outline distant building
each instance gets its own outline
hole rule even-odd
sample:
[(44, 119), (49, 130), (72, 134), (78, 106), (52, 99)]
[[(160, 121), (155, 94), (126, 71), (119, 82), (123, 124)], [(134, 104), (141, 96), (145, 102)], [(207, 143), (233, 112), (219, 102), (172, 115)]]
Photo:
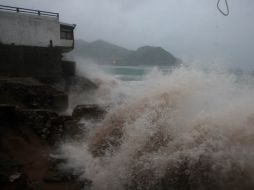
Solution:
[[(62, 53), (71, 51), (74, 47), (74, 30), (76, 25), (63, 23), (59, 21), (59, 14), (57, 13), (15, 7), (0, 5), (0, 74), (13, 75), (48, 77), (60, 77), (65, 74), (65, 68), (63, 68), (68, 62), (64, 61), (64, 65), (61, 59), (62, 57)], [(75, 67), (74, 63), (69, 62), (74, 65), (67, 68)], [(68, 75), (73, 72), (67, 71)]]

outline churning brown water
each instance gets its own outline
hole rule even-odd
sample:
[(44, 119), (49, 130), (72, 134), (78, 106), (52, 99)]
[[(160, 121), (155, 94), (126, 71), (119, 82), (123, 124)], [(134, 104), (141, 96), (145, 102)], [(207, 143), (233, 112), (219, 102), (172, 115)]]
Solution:
[[(88, 179), (92, 181), (92, 190), (115, 190), (172, 189), (176, 190), (187, 189), (254, 189), (254, 83), (253, 79), (246, 77), (240, 78), (228, 72), (215, 70), (205, 72), (197, 67), (182, 67), (169, 74), (163, 74), (157, 71), (147, 75), (144, 79), (142, 85), (132, 86), (121, 91), (122, 101), (112, 104), (106, 116), (101, 122), (94, 124), (87, 137), (81, 142), (67, 143), (62, 145), (60, 157), (68, 159), (64, 169), (70, 169), (80, 176), (80, 180)], [(118, 86), (114, 85), (111, 89), (116, 93)]]

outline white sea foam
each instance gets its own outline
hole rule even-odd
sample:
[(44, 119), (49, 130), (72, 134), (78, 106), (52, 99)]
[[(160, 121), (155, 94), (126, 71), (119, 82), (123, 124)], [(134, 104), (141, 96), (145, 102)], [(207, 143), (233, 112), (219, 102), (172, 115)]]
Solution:
[[(145, 76), (144, 80), (136, 86), (119, 87), (122, 83), (109, 87), (111, 95), (107, 97), (112, 102), (117, 101), (116, 105), (112, 104), (104, 119), (96, 125), (82, 142), (62, 144), (59, 156), (67, 159), (64, 169), (70, 169), (80, 176), (80, 180), (88, 179), (92, 181), (92, 190), (152, 189), (250, 189), (254, 188), (254, 89), (254, 81), (250, 78), (240, 78), (235, 75), (224, 70), (216, 69), (206, 69), (206, 71), (195, 66), (179, 68), (169, 74), (154, 70)], [(105, 98), (105, 94), (100, 94), (101, 98)], [(122, 99), (117, 99), (121, 93)]]

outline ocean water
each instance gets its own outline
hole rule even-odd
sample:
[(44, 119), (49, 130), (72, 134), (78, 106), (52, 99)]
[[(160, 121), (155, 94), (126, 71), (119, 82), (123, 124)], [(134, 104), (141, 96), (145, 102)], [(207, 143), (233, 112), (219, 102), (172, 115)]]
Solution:
[(91, 102), (107, 107), (107, 113), (101, 121), (82, 121), (86, 131), (84, 138), (76, 142), (66, 142), (60, 146), (57, 156), (67, 160), (62, 169), (71, 171), (78, 175), (81, 181), (91, 180), (92, 184), (89, 188), (96, 190), (167, 190), (171, 190), (242, 189), (254, 189), (254, 82), (253, 78), (247, 75), (238, 76), (220, 66), (207, 69), (196, 65), (187, 67), (181, 67), (174, 69), (167, 68), (127, 67), (85, 68), (83, 74), (90, 77), (93, 81), (100, 85), (99, 89), (91, 94), (79, 93), (79, 97), (74, 96), (80, 102)]
[(114, 66), (106, 66), (100, 67), (104, 70), (103, 71), (110, 75), (112, 75), (117, 79), (124, 81), (141, 81), (144, 77), (146, 75), (152, 71), (153, 69), (157, 69), (162, 72), (165, 73), (172, 71), (172, 68), (167, 66), (156, 66), (158, 67), (152, 66), (118, 66), (112, 65)]

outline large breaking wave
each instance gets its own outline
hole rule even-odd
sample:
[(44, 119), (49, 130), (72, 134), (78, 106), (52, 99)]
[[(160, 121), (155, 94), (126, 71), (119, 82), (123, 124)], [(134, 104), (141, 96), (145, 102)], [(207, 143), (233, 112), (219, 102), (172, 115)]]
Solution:
[(168, 74), (155, 71), (147, 75), (140, 85), (125, 88), (126, 94), (122, 87), (120, 92), (115, 89), (120, 88), (115, 84), (112, 88), (113, 92), (121, 94), (122, 99), (110, 107), (104, 119), (93, 126), (86, 137), (82, 141), (63, 144), (60, 150), (60, 156), (68, 160), (64, 169), (69, 169), (80, 176), (80, 180), (92, 180), (92, 189), (98, 190), (155, 189), (254, 189), (254, 82), (251, 77), (237, 76), (224, 70), (214, 69), (204, 70), (194, 66), (179, 68)]

